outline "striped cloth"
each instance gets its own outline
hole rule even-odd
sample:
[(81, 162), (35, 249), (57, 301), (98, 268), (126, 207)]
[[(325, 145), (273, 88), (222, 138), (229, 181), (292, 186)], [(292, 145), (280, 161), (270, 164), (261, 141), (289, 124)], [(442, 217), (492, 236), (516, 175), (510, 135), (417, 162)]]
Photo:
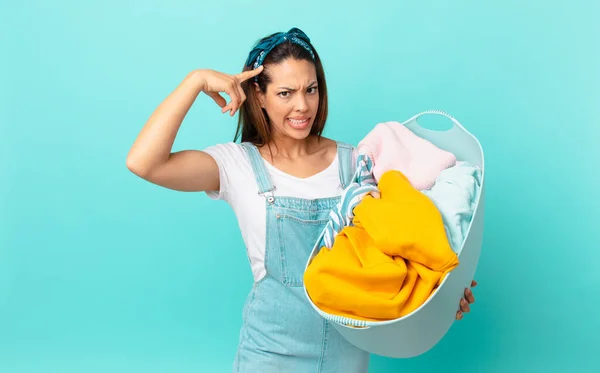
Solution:
[(373, 163), (371, 159), (365, 154), (359, 154), (356, 163), (356, 169), (351, 184), (346, 187), (336, 208), (331, 211), (329, 221), (324, 229), (321, 240), (318, 244), (319, 248), (324, 247), (331, 248), (336, 235), (346, 226), (351, 226), (354, 215), (353, 211), (356, 206), (361, 202), (365, 195), (370, 194), (379, 199), (379, 191), (377, 187), (377, 183), (372, 173)]

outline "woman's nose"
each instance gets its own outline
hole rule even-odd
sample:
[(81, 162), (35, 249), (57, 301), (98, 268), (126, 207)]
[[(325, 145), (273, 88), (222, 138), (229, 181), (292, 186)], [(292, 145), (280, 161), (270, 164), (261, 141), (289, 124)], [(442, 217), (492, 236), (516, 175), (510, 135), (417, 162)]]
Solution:
[(308, 108), (308, 103), (306, 98), (304, 94), (298, 94), (296, 98), (295, 107), (296, 105), (296, 111), (303, 112), (307, 110)]

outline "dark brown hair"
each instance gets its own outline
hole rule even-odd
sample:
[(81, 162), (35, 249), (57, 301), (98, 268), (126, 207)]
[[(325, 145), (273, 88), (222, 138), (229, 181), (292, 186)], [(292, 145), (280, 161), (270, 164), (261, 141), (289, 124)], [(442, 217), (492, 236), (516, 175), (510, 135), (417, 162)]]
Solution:
[[(324, 71), (320, 58), (315, 49), (311, 45), (315, 58), (314, 62), (308, 51), (301, 46), (287, 40), (273, 49), (266, 57), (263, 63), (265, 67), (262, 73), (258, 75), (258, 86), (262, 92), (266, 94), (267, 86), (272, 82), (266, 68), (269, 65), (276, 65), (288, 59), (305, 60), (315, 64), (319, 96), (319, 106), (310, 133), (320, 137), (324, 129), (328, 113), (328, 104), (327, 89)], [(259, 146), (266, 145), (272, 140), (273, 134), (266, 111), (260, 105), (258, 95), (255, 89), (255, 80), (251, 78), (241, 83), (246, 98), (239, 111), (239, 119), (234, 141), (241, 137), (241, 142), (249, 142)], [(251, 70), (252, 66), (244, 67), (243, 71)]]

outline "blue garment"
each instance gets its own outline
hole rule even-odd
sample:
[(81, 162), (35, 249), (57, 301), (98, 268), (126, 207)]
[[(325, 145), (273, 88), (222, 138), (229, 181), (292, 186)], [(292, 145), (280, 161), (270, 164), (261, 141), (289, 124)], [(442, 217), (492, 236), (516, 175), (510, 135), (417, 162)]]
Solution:
[(377, 183), (372, 173), (373, 163), (371, 159), (364, 154), (359, 154), (357, 158), (355, 172), (351, 183), (346, 187), (336, 208), (331, 211), (329, 220), (319, 241), (317, 244), (318, 248), (326, 247), (332, 249), (335, 238), (341, 231), (344, 227), (352, 225), (354, 216), (353, 209), (361, 202), (365, 195), (370, 194), (379, 198), (379, 190), (377, 187)]
[[(258, 192), (265, 197), (266, 211), (266, 244), (265, 263), (267, 274), (254, 284), (244, 306), (242, 327), (233, 372), (244, 373), (339, 373), (364, 373), (368, 371), (369, 353), (352, 345), (327, 321), (322, 318), (311, 306), (305, 296), (303, 288), (304, 269), (312, 248), (326, 224), (330, 212), (340, 200), (340, 197), (323, 198), (310, 200), (291, 196), (277, 197), (272, 193), (276, 186), (272, 185), (262, 157), (254, 145), (243, 143), (252, 165), (258, 184)], [(352, 180), (352, 147), (338, 142), (338, 153), (341, 185), (345, 188)]]
[(460, 162), (455, 165), (442, 171), (431, 189), (421, 191), (431, 199), (441, 213), (448, 239), (454, 251), (459, 253), (461, 249), (473, 216), (481, 185), (481, 172), (479, 168), (474, 165), (467, 162)]

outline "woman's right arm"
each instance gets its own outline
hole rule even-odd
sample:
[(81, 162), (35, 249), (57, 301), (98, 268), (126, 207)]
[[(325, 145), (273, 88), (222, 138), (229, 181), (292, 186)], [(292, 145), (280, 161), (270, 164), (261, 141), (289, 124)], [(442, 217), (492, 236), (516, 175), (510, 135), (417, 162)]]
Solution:
[[(245, 99), (240, 83), (245, 80), (259, 74), (262, 68), (232, 76), (211, 70), (196, 70), (187, 75), (179, 85), (154, 111), (142, 129), (131, 148), (127, 157), (126, 163), (129, 170), (140, 177), (150, 182), (171, 189), (183, 191), (211, 191), (219, 189), (219, 172), (217, 164), (211, 156), (199, 150), (185, 150), (177, 152), (172, 152), (173, 143), (183, 120), (199, 93), (204, 91), (208, 95), (221, 107), (223, 113), (229, 110), (232, 116), (239, 108)], [(232, 98), (228, 105), (218, 92), (225, 92)]]

